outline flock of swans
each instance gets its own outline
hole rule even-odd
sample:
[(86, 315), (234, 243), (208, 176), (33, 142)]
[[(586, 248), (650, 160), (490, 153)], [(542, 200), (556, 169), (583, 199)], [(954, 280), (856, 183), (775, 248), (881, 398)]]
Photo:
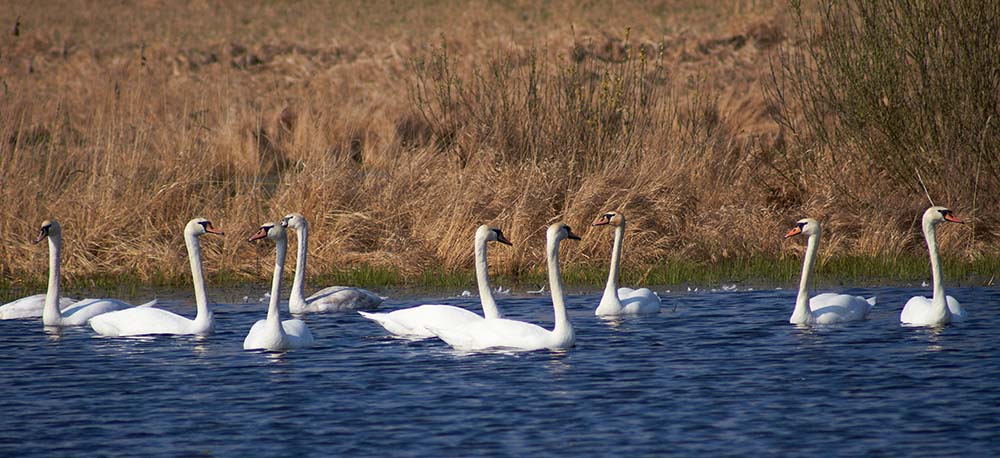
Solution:
[[(248, 241), (267, 239), (275, 243), (275, 263), (266, 318), (255, 323), (244, 340), (244, 350), (282, 351), (312, 345), (315, 339), (302, 319), (281, 320), (281, 281), (287, 252), (288, 228), (295, 231), (298, 239), (295, 275), (289, 299), (289, 312), (297, 314), (355, 310), (393, 335), (413, 339), (438, 338), (457, 349), (469, 351), (492, 349), (522, 350), (565, 349), (574, 345), (575, 335), (565, 306), (558, 254), (561, 241), (581, 239), (564, 223), (551, 224), (545, 233), (548, 276), (554, 314), (554, 328), (549, 330), (534, 324), (504, 318), (494, 298), (488, 275), (487, 242), (511, 245), (500, 230), (483, 224), (476, 231), (474, 241), (476, 276), (484, 315), (451, 305), (429, 304), (382, 313), (359, 311), (379, 307), (382, 297), (361, 288), (339, 286), (327, 287), (307, 298), (303, 294), (308, 244), (308, 223), (301, 214), (291, 213), (277, 223), (264, 223)], [(85, 299), (78, 301), (60, 296), (61, 229), (57, 221), (44, 221), (34, 243), (49, 240), (49, 272), (47, 292), (22, 298), (0, 307), (0, 319), (41, 318), (46, 327), (80, 326), (88, 324), (97, 334), (114, 337), (153, 335), (209, 335), (214, 331), (215, 321), (205, 289), (199, 238), (206, 234), (224, 235), (208, 219), (194, 218), (185, 227), (184, 234), (195, 293), (196, 313), (194, 320), (156, 307), (157, 300), (136, 306), (116, 299)], [(821, 236), (821, 224), (813, 218), (800, 219), (784, 238), (805, 234), (808, 239), (799, 288), (790, 323), (806, 325), (866, 320), (877, 299), (841, 294), (825, 293), (810, 297), (808, 287)], [(935, 326), (966, 319), (966, 314), (956, 299), (945, 295), (935, 231), (939, 222), (962, 222), (950, 209), (934, 205), (923, 213), (922, 226), (930, 257), (933, 285), (933, 297), (912, 297), (901, 311), (900, 322), (910, 325)], [(599, 316), (658, 314), (662, 305), (659, 296), (648, 288), (633, 289), (617, 286), (625, 227), (625, 216), (614, 211), (601, 214), (592, 225), (614, 227), (615, 234), (608, 280), (595, 314)]]

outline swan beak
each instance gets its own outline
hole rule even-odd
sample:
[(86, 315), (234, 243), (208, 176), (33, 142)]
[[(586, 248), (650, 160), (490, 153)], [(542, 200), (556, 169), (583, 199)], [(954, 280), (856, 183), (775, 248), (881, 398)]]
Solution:
[(803, 232), (802, 231), (801, 227), (797, 226), (793, 228), (783, 237), (787, 239)]
[(48, 236), (48, 231), (49, 233), (48, 227), (45, 227), (40, 230), (38, 235), (34, 241), (33, 242), (34, 244), (38, 244)]
[(610, 219), (605, 217), (605, 215), (602, 215), (593, 221), (592, 226), (599, 226), (606, 225), (610, 224)]
[(216, 229), (210, 222), (206, 225), (205, 229), (207, 233), (217, 234), (220, 235), (224, 235), (223, 231)]
[(580, 236), (577, 235), (570, 230), (567, 229), (567, 238), (573, 240), (581, 240)]
[(261, 227), (254, 235), (249, 238), (248, 242), (253, 242), (260, 239), (267, 237), (267, 230), (265, 227)]
[(954, 216), (951, 213), (947, 213), (944, 217), (944, 219), (950, 222), (952, 222), (964, 224), (964, 221)]
[(512, 244), (504, 235), (500, 234), (497, 237), (497, 242), (510, 246), (512, 246)]

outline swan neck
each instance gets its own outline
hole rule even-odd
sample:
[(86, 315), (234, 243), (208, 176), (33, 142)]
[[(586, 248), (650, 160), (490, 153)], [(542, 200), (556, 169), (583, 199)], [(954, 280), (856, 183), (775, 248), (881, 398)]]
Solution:
[(281, 326), (280, 307), (279, 307), (281, 291), (281, 284), (287, 249), (287, 240), (278, 240), (276, 243), (276, 258), (270, 293), (270, 297), (267, 318), (268, 327), (276, 328), (279, 334), (283, 334), (283, 330)]
[(809, 300), (809, 287), (812, 274), (812, 270), (817, 253), (821, 235), (817, 233), (809, 236), (806, 253), (804, 259), (796, 303), (792, 318), (792, 322), (806, 322), (811, 316), (811, 311), (808, 304)]
[(552, 300), (554, 311), (554, 320), (555, 324), (553, 333), (559, 336), (573, 333), (564, 302), (564, 296), (558, 252), (559, 248), (559, 240), (549, 240), (547, 244), (547, 251), (548, 273)]
[(58, 324), (62, 317), (59, 307), (60, 291), (60, 279), (61, 271), (60, 267), (61, 253), (61, 236), (57, 235), (53, 236), (48, 236), (49, 256), (49, 270), (48, 285), (44, 304), (42, 312), (43, 323), (46, 325), (53, 325)]
[(923, 223), (923, 230), (928, 248), (932, 274), (933, 293), (932, 300), (932, 306), (939, 309), (947, 310), (946, 298), (943, 283), (942, 273), (940, 263), (940, 256), (938, 250), (936, 238), (936, 227), (930, 222)]
[(618, 287), (618, 281), (620, 274), (620, 264), (621, 260), (624, 231), (624, 223), (615, 228), (615, 233), (609, 273), (604, 294), (607, 297), (612, 294), (615, 300), (619, 300), (617, 291)]
[(208, 304), (201, 258), (200, 242), (196, 234), (185, 233), (185, 239), (191, 271), (197, 309), (197, 315), (194, 321), (200, 321), (209, 319), (212, 314)]
[(487, 256), (487, 239), (477, 237), (475, 241), (475, 269), (478, 288), (484, 315), (488, 319), (500, 318), (501, 315), (495, 301), (489, 278)]
[(306, 225), (297, 229), (297, 243), (296, 264), (295, 273), (290, 298), (290, 304), (294, 303), (301, 305), (305, 304), (304, 289), (305, 275), (307, 256), (308, 234), (308, 229)]

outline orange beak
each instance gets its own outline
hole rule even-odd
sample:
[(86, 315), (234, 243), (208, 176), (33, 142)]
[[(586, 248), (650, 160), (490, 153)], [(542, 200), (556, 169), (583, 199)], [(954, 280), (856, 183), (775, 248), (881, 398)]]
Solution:
[(944, 219), (951, 222), (960, 223), (964, 224), (964, 221), (954, 216), (950, 213), (949, 213), (944, 216)]
[(251, 242), (267, 237), (267, 230), (265, 227), (261, 227), (254, 235), (250, 237), (248, 241)]
[(206, 226), (206, 232), (215, 234), (224, 235), (224, 232), (215, 228), (212, 224), (212, 223), (209, 222)]
[(605, 217), (605, 215), (602, 215), (593, 221), (592, 226), (598, 226), (607, 225), (610, 223), (610, 219)]
[(34, 244), (38, 244), (48, 236), (48, 228), (44, 228), (39, 231), (39, 233), (37, 237), (33, 242)]
[(798, 226), (797, 226), (793, 228), (783, 237), (786, 238), (786, 239), (802, 233), (802, 229)]

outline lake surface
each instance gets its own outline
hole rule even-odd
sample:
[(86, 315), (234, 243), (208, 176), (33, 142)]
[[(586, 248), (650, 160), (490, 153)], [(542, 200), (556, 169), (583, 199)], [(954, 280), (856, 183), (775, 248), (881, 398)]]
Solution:
[[(914, 294), (930, 294), (929, 288), (848, 289), (855, 294), (877, 293), (880, 301), (868, 321), (836, 326), (802, 328), (787, 324), (796, 292), (788, 290), (674, 292), (663, 294), (666, 310), (658, 315), (607, 322), (592, 316), (599, 294), (569, 296), (568, 303), (578, 340), (575, 348), (564, 352), (462, 354), (437, 341), (406, 341), (388, 337), (381, 328), (353, 313), (306, 316), (318, 345), (280, 355), (242, 351), (242, 341), (253, 322), (264, 317), (265, 303), (217, 304), (217, 333), (209, 338), (169, 337), (118, 339), (96, 337), (90, 328), (68, 328), (59, 335), (46, 334), (39, 321), (0, 321), (0, 456), (193, 456), (567, 456), (997, 456), (1000, 452), (1000, 291), (996, 288), (952, 288), (947, 291), (968, 307), (971, 320), (937, 329), (901, 327), (897, 320), (904, 301)], [(550, 326), (553, 313), (547, 296), (498, 296), (500, 305), (508, 316)], [(478, 306), (477, 297), (387, 300), (385, 311), (428, 302)], [(191, 316), (194, 311), (187, 299), (160, 301), (163, 307)]]

